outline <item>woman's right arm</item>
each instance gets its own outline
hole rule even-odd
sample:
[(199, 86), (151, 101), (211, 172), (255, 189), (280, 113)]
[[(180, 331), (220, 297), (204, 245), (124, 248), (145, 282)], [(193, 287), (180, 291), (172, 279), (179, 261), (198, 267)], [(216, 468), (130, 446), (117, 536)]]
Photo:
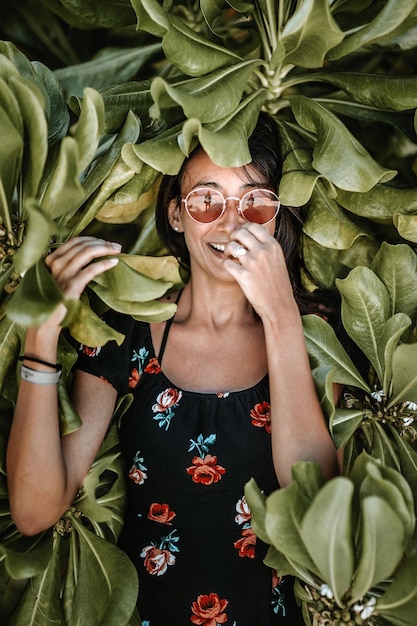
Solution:
[[(82, 425), (77, 431), (61, 438), (59, 427), (57, 384), (38, 384), (21, 379), (7, 450), (7, 476), (11, 515), (16, 525), (23, 534), (31, 535), (36, 534), (55, 524), (71, 504), (93, 462), (105, 435), (114, 410), (117, 392), (109, 383), (87, 373), (76, 371), (71, 392), (73, 404), (82, 421)], [(114, 260), (104, 257), (116, 254), (121, 250), (113, 244), (90, 237), (79, 237), (64, 244), (47, 257), (46, 263), (56, 281), (67, 298), (78, 299), (88, 282), (100, 273), (114, 266)], [(56, 363), (58, 341), (65, 310), (62, 305), (46, 323), (38, 327), (28, 329), (24, 349), (24, 354), (49, 363)], [(24, 365), (42, 372), (53, 372), (54, 368), (31, 361), (23, 361)]]

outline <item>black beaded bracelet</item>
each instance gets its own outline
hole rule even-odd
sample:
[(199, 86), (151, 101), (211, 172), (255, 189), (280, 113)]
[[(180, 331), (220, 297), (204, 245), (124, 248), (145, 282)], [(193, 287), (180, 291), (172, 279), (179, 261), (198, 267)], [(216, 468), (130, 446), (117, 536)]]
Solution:
[(47, 366), (53, 368), (59, 373), (62, 369), (62, 365), (57, 363), (55, 364), (48, 362), (38, 358), (25, 355), (23, 355), (18, 358), (19, 361), (23, 361), (25, 360), (33, 362)]

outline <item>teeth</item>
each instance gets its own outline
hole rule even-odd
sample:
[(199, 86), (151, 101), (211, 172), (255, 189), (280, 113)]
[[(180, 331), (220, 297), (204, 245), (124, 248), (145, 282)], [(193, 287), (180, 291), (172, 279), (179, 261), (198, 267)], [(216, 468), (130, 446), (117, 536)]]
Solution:
[(210, 243), (211, 247), (218, 251), (223, 252), (224, 252), (225, 248), (225, 245), (216, 243)]

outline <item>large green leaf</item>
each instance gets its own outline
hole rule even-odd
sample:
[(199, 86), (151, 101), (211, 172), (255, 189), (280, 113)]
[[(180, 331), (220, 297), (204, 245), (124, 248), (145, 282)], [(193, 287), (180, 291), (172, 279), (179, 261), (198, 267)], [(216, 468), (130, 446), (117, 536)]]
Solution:
[(148, 60), (161, 50), (160, 42), (148, 45), (125, 48), (105, 48), (101, 50), (90, 60), (79, 64), (67, 66), (55, 70), (54, 74), (65, 91), (73, 96), (81, 97), (86, 86), (97, 90), (112, 85), (119, 85), (131, 79)]
[(60, 601), (60, 590), (61, 586), (60, 573), (60, 560), (59, 556), (60, 546), (60, 536), (54, 536), (52, 555), (48, 563), (43, 572), (32, 578), (29, 582), (22, 597), (12, 615), (8, 621), (8, 626), (41, 626), (51, 622), (59, 626), (64, 626), (65, 622)]
[(200, 143), (212, 161), (221, 167), (238, 167), (250, 163), (251, 157), (247, 143), (247, 138), (252, 132), (255, 127), (261, 108), (265, 100), (266, 94), (263, 90), (259, 90), (244, 99), (236, 109), (229, 115), (211, 124), (203, 124), (197, 119), (189, 119), (184, 123), (182, 133), (179, 137), (179, 144), (185, 155), (192, 149), (194, 137), (198, 137)]
[(138, 28), (148, 31), (157, 36), (162, 38), (162, 44), (166, 56), (180, 71), (190, 76), (202, 76), (223, 66), (241, 60), (238, 55), (206, 38), (188, 26), (178, 17), (165, 11), (156, 0), (130, 0), (137, 15), (138, 21)]
[(306, 315), (302, 317), (304, 334), (309, 355), (319, 366), (327, 365), (334, 370), (334, 382), (357, 387), (369, 392), (369, 387), (337, 338), (335, 333), (331, 325), (317, 315)]
[(134, 16), (129, 0), (107, 0), (104, 2), (101, 0), (42, 0), (52, 11), (58, 15), (66, 22), (71, 25), (82, 29), (115, 28), (133, 24)]
[(3, 388), (6, 378), (13, 363), (16, 354), (19, 348), (19, 337), (15, 322), (11, 320), (7, 316), (3, 316), (0, 320), (0, 353), (3, 357), (0, 361), (0, 393)]
[(393, 76), (347, 72), (320, 72), (314, 75), (314, 80), (322, 80), (330, 83), (343, 90), (352, 97), (355, 101), (370, 105), (379, 109), (385, 109), (399, 111), (410, 109), (415, 109), (417, 101), (417, 85), (414, 76)]
[(136, 569), (125, 553), (115, 546), (90, 532), (77, 517), (73, 515), (72, 520), (74, 528), (77, 532), (79, 543), (79, 558), (76, 576), (76, 588), (72, 599), (71, 624), (100, 624), (100, 626), (120, 626), (126, 624), (133, 613), (136, 604), (138, 585)]
[(297, 8), (283, 28), (281, 36), (281, 43), (285, 49), (285, 63), (293, 64), (301, 67), (312, 68), (321, 67), (327, 52), (343, 40), (344, 35), (331, 15), (329, 5), (326, 0), (308, 0), (297, 4)]
[(391, 245), (386, 242), (382, 242), (380, 249), (376, 255), (372, 265), (372, 269), (384, 283), (388, 291), (390, 298), (392, 314), (400, 312), (411, 317), (415, 317), (417, 310), (417, 256), (410, 246), (405, 244)]
[(346, 126), (333, 114), (316, 102), (304, 96), (288, 96), (288, 98), (293, 112), (298, 122), (302, 127), (316, 135), (317, 143), (313, 153), (313, 165), (317, 171), (324, 175), (339, 188), (351, 191), (368, 191), (379, 182), (387, 182), (395, 176), (396, 172), (382, 167), (376, 162), (348, 130)]
[(394, 216), (394, 223), (401, 237), (404, 239), (417, 244), (417, 215), (404, 215), (396, 213)]
[(398, 188), (387, 185), (378, 184), (372, 189), (366, 193), (350, 192), (342, 190), (338, 190), (337, 197), (339, 204), (350, 211), (350, 212), (377, 222), (392, 223), (394, 215), (399, 213), (404, 214), (413, 214), (417, 212), (417, 194), (416, 189), (408, 189)]
[(8, 304), (6, 310), (8, 317), (13, 321), (23, 326), (38, 325), (46, 321), (59, 305), (64, 302), (64, 298), (57, 285), (48, 271), (44, 263), (41, 261), (30, 268), (26, 273)]
[[(379, 496), (367, 496), (362, 502), (362, 521), (360, 542), (361, 550), (359, 563), (352, 586), (352, 602), (363, 598), (367, 592), (379, 582), (392, 575), (395, 569), (402, 559), (404, 552), (404, 540), (405, 534), (403, 526), (394, 509)], [(384, 547), (388, 545), (389, 551)]]
[(341, 208), (335, 200), (327, 195), (323, 184), (319, 181), (316, 185), (311, 200), (307, 216), (303, 226), (303, 231), (311, 238), (324, 247), (342, 250), (351, 247), (358, 237), (365, 236), (366, 232), (353, 222)]
[(395, 351), (393, 357), (393, 376), (392, 380), (393, 384), (392, 396), (388, 405), (389, 407), (402, 401), (405, 401), (417, 403), (417, 343), (412, 344), (403, 344), (398, 346)]
[(417, 555), (414, 554), (407, 557), (396, 573), (395, 577), (383, 595), (377, 600), (376, 611), (391, 623), (397, 626), (414, 626), (417, 607), (417, 588), (415, 581), (417, 570)]
[(152, 114), (155, 118), (159, 117), (161, 109), (169, 107), (173, 103), (181, 106), (187, 118), (197, 118), (203, 123), (211, 123), (230, 114), (238, 106), (250, 75), (262, 61), (249, 59), (233, 65), (228, 65), (198, 78), (169, 81), (157, 76), (151, 83), (151, 94), (157, 106), (152, 108)]
[(365, 418), (366, 414), (366, 410), (364, 408), (350, 409), (340, 409), (336, 408), (334, 415), (330, 422), (329, 426), (337, 448), (344, 446), (353, 436)]
[(100, 139), (104, 132), (104, 105), (102, 97), (97, 91), (87, 87), (84, 91), (84, 96), (80, 106), (80, 114), (73, 135), (76, 141), (78, 149), (77, 172), (79, 175), (92, 162), (97, 150)]
[(379, 344), (390, 309), (389, 297), (387, 290), (382, 282), (368, 267), (357, 267), (352, 270), (346, 279), (336, 279), (336, 284), (342, 296), (342, 318), (344, 326), (349, 335), (358, 345), (375, 368), (379, 381), (383, 381), (384, 365), (379, 358)]
[(39, 206), (35, 200), (29, 198), (25, 203), (25, 207), (28, 220), (28, 225), (26, 229), (25, 236), (22, 246), (18, 250), (13, 257), (13, 261), (16, 271), (23, 275), (29, 268), (40, 260), (47, 249), (51, 239), (51, 235), (56, 233), (58, 229), (57, 225)]
[(327, 57), (330, 59), (338, 59), (363, 46), (377, 40), (383, 36), (393, 32), (406, 18), (413, 10), (417, 4), (416, 0), (403, 0), (400, 5), (397, 0), (387, 0), (383, 5), (376, 17), (358, 29), (354, 29), (352, 33), (347, 35), (343, 41), (330, 51)]
[(23, 137), (16, 129), (6, 112), (0, 107), (0, 130), (2, 138), (2, 149), (0, 152), (0, 181), (1, 185), (0, 192), (0, 216), (3, 222), (11, 232), (11, 219), (9, 214), (14, 190), (18, 177), (23, 155), (23, 148), (24, 144)]
[(384, 376), (381, 382), (384, 390), (387, 396), (390, 395), (392, 375), (393, 357), (399, 341), (406, 331), (411, 325), (411, 319), (403, 313), (397, 313), (387, 320), (383, 331), (378, 349), (381, 361), (384, 363)]

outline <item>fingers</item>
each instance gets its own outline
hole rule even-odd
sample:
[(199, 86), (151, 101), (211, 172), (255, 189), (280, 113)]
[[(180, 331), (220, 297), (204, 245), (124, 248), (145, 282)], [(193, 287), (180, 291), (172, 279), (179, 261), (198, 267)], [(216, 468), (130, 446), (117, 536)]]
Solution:
[(46, 258), (45, 262), (53, 277), (67, 298), (78, 298), (84, 290), (87, 284), (96, 276), (117, 264), (117, 260), (114, 256), (121, 252), (121, 245), (92, 237), (77, 237), (60, 246)]

